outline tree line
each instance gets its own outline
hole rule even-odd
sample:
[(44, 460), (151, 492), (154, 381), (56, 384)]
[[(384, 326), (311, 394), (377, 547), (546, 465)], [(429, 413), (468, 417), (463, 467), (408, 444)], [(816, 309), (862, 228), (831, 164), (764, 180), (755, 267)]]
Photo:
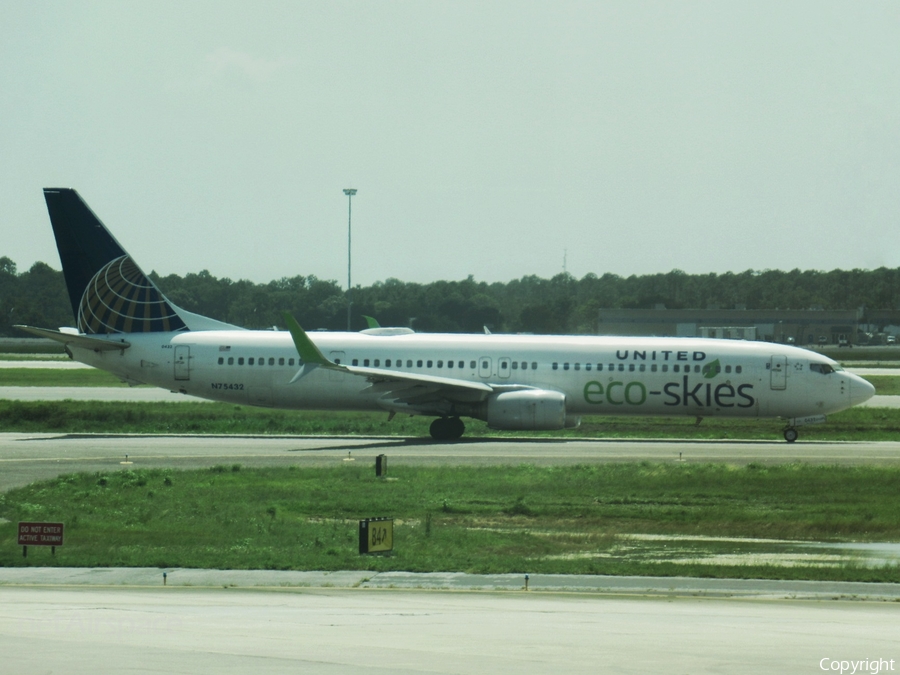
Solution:
[[(352, 330), (366, 328), (365, 315), (373, 316), (384, 326), (409, 326), (419, 332), (482, 332), (485, 326), (493, 332), (513, 332), (595, 334), (600, 309), (650, 308), (662, 306), (672, 309), (738, 308), (755, 309), (900, 309), (900, 268), (880, 268), (873, 270), (793, 271), (772, 270), (717, 274), (689, 274), (677, 269), (667, 273), (624, 277), (613, 274), (589, 274), (580, 279), (564, 273), (547, 279), (531, 275), (504, 283), (478, 282), (472, 276), (460, 281), (439, 281), (423, 284), (391, 279), (352, 289)], [(336, 281), (301, 275), (260, 283), (216, 277), (205, 270), (184, 275), (148, 275), (173, 302), (184, 309), (247, 328), (283, 326), (282, 312), (291, 312), (306, 329), (346, 330), (348, 293)], [(23, 324), (54, 328), (75, 324), (62, 273), (39, 261), (21, 274), (12, 259), (0, 256), (0, 336), (21, 336), (12, 325)]]

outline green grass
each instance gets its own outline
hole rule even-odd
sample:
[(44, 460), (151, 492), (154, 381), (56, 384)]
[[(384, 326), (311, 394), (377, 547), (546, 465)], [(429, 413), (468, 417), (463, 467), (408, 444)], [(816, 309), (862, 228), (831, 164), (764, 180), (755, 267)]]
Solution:
[(900, 395), (900, 377), (890, 375), (886, 376), (867, 376), (865, 379), (871, 383), (875, 387), (877, 395)]
[[(183, 433), (273, 435), (377, 435), (427, 437), (431, 418), (398, 416), (389, 422), (386, 413), (328, 412), (277, 410), (218, 403), (186, 402), (140, 402), (50, 401), (36, 402), (0, 400), (0, 429), (10, 432), (108, 433), (112, 430), (121, 433), (178, 434)], [(530, 437), (685, 439), (711, 440), (742, 439), (779, 440), (784, 423), (778, 420), (728, 419), (704, 419), (698, 426), (694, 418), (587, 416), (577, 429), (549, 432), (502, 432), (490, 430), (483, 422), (466, 419), (466, 438), (491, 437), (525, 438)], [(884, 408), (854, 408), (829, 417), (827, 424), (801, 427), (801, 440), (854, 441), (896, 440), (900, 431), (900, 410)]]
[(70, 387), (106, 387), (129, 386), (112, 374), (101, 370), (90, 368), (69, 369), (51, 368), (0, 368), (0, 386)]
[(22, 338), (0, 338), (0, 350), (2, 350), (2, 357), (6, 358), (12, 355), (64, 355), (64, 348), (62, 344), (48, 339)]
[(67, 362), (71, 360), (67, 355), (60, 351), (59, 353), (45, 353), (41, 354), (31, 353), (8, 353), (0, 352), (0, 361), (37, 361), (60, 362)]
[[(132, 470), (63, 476), (0, 495), (0, 516), (12, 522), (0, 524), (0, 565), (121, 566), (326, 570), (349, 569), (432, 571), (632, 574), (834, 579), (900, 582), (900, 567), (870, 569), (851, 564), (831, 568), (685, 564), (631, 560), (617, 549), (620, 533), (637, 533), (776, 538), (824, 541), (900, 541), (900, 468), (781, 465), (664, 464), (647, 462), (566, 467), (495, 467), (393, 468), (393, 482), (374, 478), (371, 468), (355, 464), (323, 469), (249, 469), (234, 465), (194, 471)], [(67, 540), (53, 558), (38, 549), (24, 559), (15, 544), (15, 523), (21, 520), (64, 521)], [(395, 517), (395, 548), (391, 556), (369, 557), (357, 554), (357, 520), (377, 516)]]

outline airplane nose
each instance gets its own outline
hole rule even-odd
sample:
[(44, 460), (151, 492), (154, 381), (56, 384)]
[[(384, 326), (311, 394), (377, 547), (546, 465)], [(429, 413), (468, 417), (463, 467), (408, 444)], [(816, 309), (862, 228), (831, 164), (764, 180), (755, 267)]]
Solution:
[(853, 376), (851, 380), (850, 389), (850, 398), (851, 406), (855, 406), (868, 400), (875, 394), (875, 389), (873, 385), (859, 376)]

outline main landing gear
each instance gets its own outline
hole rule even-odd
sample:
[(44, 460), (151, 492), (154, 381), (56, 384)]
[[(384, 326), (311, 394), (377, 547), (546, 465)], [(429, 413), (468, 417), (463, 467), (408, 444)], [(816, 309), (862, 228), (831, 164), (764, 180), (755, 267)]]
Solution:
[(443, 441), (456, 440), (462, 436), (465, 430), (465, 425), (459, 417), (444, 417), (435, 419), (430, 426), (430, 433), (433, 439), (439, 441)]
[(783, 433), (785, 439), (788, 443), (792, 443), (797, 440), (799, 434), (795, 428), (791, 427), (787, 427)]

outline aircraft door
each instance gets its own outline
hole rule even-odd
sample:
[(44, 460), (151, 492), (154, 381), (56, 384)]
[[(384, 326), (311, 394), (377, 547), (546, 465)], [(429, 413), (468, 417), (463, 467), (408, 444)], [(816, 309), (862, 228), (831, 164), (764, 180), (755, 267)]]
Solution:
[(786, 389), (787, 368), (786, 367), (786, 357), (782, 356), (772, 356), (769, 364), (770, 372), (770, 387), (774, 390), (782, 390)]
[(502, 357), (498, 359), (498, 376), (501, 378), (508, 378), (510, 375), (510, 367), (511, 359), (508, 357)]
[(190, 346), (175, 346), (174, 363), (174, 379), (177, 381), (185, 381), (190, 380)]
[(492, 374), (492, 358), (485, 356), (479, 357), (479, 376), (483, 378), (490, 378)]

